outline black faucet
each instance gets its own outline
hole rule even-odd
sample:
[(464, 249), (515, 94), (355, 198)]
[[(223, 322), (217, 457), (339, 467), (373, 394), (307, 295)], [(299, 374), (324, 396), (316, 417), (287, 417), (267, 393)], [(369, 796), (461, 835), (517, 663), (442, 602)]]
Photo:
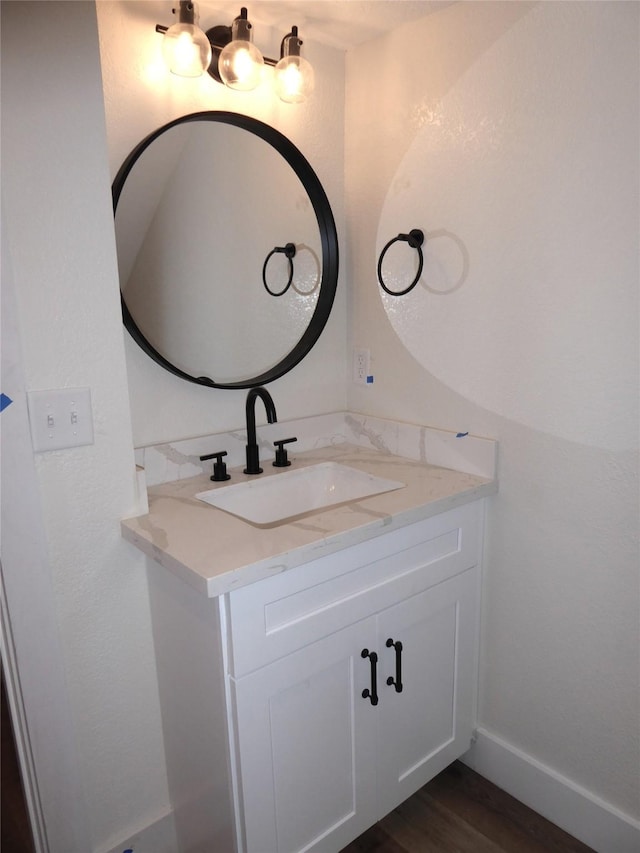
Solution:
[(246, 420), (247, 430), (246, 463), (245, 474), (261, 474), (263, 469), (259, 466), (259, 449), (256, 436), (255, 413), (255, 402), (257, 397), (260, 397), (264, 403), (268, 421), (270, 423), (278, 422), (274, 403), (268, 391), (263, 387), (254, 387), (249, 390), (246, 401)]

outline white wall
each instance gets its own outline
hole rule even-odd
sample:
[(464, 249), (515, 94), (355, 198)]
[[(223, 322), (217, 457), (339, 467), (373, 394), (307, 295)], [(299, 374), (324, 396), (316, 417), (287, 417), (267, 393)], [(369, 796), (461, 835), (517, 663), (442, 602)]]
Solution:
[[(351, 344), (371, 348), (374, 385), (349, 387), (350, 409), (494, 437), (500, 441), (500, 493), (490, 507), (482, 650), (480, 726), (625, 813), (638, 815), (638, 498), (637, 475), (638, 403), (638, 13), (636, 3), (458, 3), (347, 53), (346, 181), (351, 293)], [(376, 279), (377, 256), (385, 241), (414, 227), (427, 231), (425, 271), (417, 289), (405, 297), (383, 297)]]
[(25, 796), (37, 851), (45, 837), (52, 850), (81, 850), (89, 847), (83, 793), (78, 766), (77, 746), (68, 695), (63, 686), (66, 680), (56, 614), (52, 608), (53, 592), (38, 480), (31, 441), (22, 362), (13, 272), (6, 233), (6, 219), (3, 215), (2, 224), (1, 328), (0, 335), (2, 350), (0, 370), (2, 392), (11, 401), (0, 417), (0, 490), (1, 588), (0, 592), (2, 669), (17, 750), (25, 783)]
[[(172, 24), (171, 6), (162, 0), (97, 0), (110, 167), (113, 178), (125, 157), (147, 134), (176, 117), (201, 110), (228, 110), (250, 115), (282, 131), (301, 151), (318, 175), (331, 204), (339, 236), (341, 256), (345, 256), (343, 199), (344, 53), (307, 40), (304, 46), (316, 72), (316, 88), (312, 98), (300, 106), (281, 103), (268, 86), (249, 93), (235, 93), (206, 76), (193, 80), (167, 74), (160, 55), (161, 36), (155, 32), (155, 24)], [(244, 422), (244, 397), (243, 392), (203, 388), (180, 380), (154, 364), (127, 335), (125, 342), (135, 446), (241, 428)], [(301, 365), (269, 386), (280, 418), (285, 419), (345, 409), (346, 309), (345, 276), (341, 271), (335, 305), (324, 333)], [(207, 15), (205, 4), (201, 4), (199, 25), (205, 30), (220, 23), (230, 24), (239, 11), (236, 3), (216, 3), (221, 12)], [(267, 56), (278, 56), (281, 33), (262, 27), (251, 9), (256, 42)], [(221, 198), (211, 198), (212, 206), (224, 203)]]
[[(35, 455), (36, 477), (54, 598), (42, 601), (48, 578), (34, 591), (33, 608), (47, 607), (57, 621), (66, 680), (53, 685), (59, 692), (67, 691), (78, 756), (78, 785), (84, 794), (90, 848), (82, 841), (81, 802), (75, 813), (56, 792), (60, 774), (74, 771), (72, 757), (39, 777), (53, 853), (85, 853), (105, 850), (140, 826), (154, 822), (169, 806), (144, 561), (120, 538), (119, 521), (134, 509), (134, 460), (118, 288), (95, 9), (91, 2), (2, 3), (2, 144), (3, 260), (13, 268), (19, 337), (10, 356), (23, 362), (26, 390), (90, 386), (95, 438), (94, 445)], [(65, 707), (64, 697), (50, 697), (51, 673), (47, 668), (47, 619), (41, 636), (34, 625), (27, 657), (22, 646), (16, 650), (26, 683), (34, 684), (34, 668), (40, 666), (41, 691), (24, 697), (44, 727), (36, 732), (36, 763), (49, 738), (57, 737), (56, 717)], [(3, 478), (3, 521), (11, 517), (12, 507), (22, 507), (22, 490), (29, 481), (18, 472), (11, 483)], [(8, 597), (10, 615), (23, 623), (25, 595)], [(3, 539), (3, 572), (16, 573), (28, 549), (7, 566)], [(38, 508), (34, 500), (30, 519), (38, 522)], [(2, 444), (10, 456), (18, 450)], [(59, 786), (66, 794), (71, 782)]]

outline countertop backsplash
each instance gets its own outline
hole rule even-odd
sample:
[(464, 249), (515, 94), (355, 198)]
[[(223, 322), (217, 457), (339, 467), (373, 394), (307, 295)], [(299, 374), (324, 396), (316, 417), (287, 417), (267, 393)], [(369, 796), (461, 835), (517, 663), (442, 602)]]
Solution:
[[(273, 441), (296, 436), (297, 441), (287, 446), (290, 459), (297, 453), (342, 444), (350, 444), (491, 479), (497, 477), (497, 442), (491, 439), (347, 412), (339, 412), (270, 424), (261, 424), (258, 410), (258, 438), (261, 462), (271, 462), (275, 454)], [(144, 472), (144, 481), (147, 487), (191, 477), (212, 470), (212, 461), (200, 462), (199, 456), (222, 451), (228, 452), (224, 460), (230, 469), (245, 462), (246, 432), (242, 429), (135, 449), (136, 463)], [(141, 494), (140, 513), (145, 514), (145, 496)], [(142, 479), (139, 474), (140, 491), (143, 491)]]

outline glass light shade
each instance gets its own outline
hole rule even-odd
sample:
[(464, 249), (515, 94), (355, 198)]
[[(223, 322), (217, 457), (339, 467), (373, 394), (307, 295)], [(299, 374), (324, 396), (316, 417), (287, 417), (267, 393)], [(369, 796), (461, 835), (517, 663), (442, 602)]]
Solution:
[(220, 55), (218, 63), (218, 71), (224, 83), (230, 88), (242, 91), (248, 91), (256, 88), (261, 81), (264, 62), (262, 55), (252, 42), (240, 39), (232, 41), (224, 47)]
[(282, 58), (275, 67), (275, 79), (274, 84), (278, 97), (283, 101), (290, 103), (299, 103), (305, 100), (312, 92), (314, 88), (314, 73), (312, 65), (303, 57), (295, 55), (290, 55)]
[(178, 76), (195, 77), (202, 75), (209, 67), (211, 60), (211, 46), (204, 32), (196, 24), (182, 23), (176, 23), (169, 28), (164, 35), (162, 47), (163, 57), (170, 71)]

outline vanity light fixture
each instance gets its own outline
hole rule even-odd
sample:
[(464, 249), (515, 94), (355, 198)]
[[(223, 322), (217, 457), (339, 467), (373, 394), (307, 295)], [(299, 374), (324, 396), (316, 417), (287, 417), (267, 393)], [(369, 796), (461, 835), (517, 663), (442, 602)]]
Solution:
[[(182, 76), (197, 76), (206, 70), (218, 82), (238, 91), (251, 91), (261, 83), (263, 67), (267, 65), (275, 69), (274, 82), (275, 91), (280, 99), (289, 103), (300, 103), (310, 95), (314, 87), (314, 74), (312, 66), (300, 53), (302, 43), (296, 26), (282, 39), (279, 60), (263, 56), (253, 42), (253, 28), (248, 18), (247, 9), (243, 6), (231, 26), (217, 25), (203, 33), (195, 23), (197, 15), (194, 3), (189, 0), (180, 0), (179, 23), (168, 28), (162, 25), (156, 25), (156, 32), (164, 34), (163, 54), (171, 71)], [(179, 63), (174, 57), (178, 44), (187, 58), (192, 57), (191, 61)], [(209, 49), (208, 55), (202, 44), (203, 38)]]
[(208, 68), (211, 62), (212, 54), (211, 45), (207, 37), (197, 24), (197, 9), (195, 4), (189, 0), (180, 0), (179, 9), (172, 10), (175, 15), (178, 11), (178, 22), (167, 28), (160, 25), (156, 25), (156, 31), (164, 34), (162, 51), (165, 62), (171, 72), (179, 76), (190, 77), (197, 77), (202, 75)]

